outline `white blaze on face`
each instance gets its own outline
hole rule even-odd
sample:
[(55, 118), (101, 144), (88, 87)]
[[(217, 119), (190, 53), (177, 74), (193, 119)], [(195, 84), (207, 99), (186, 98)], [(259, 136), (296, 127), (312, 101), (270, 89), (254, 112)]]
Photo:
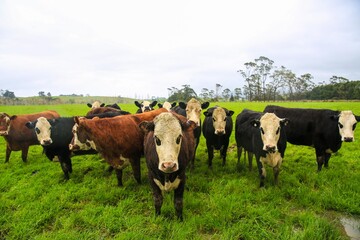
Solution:
[(35, 126), (35, 132), (38, 140), (40, 144), (45, 146), (50, 144), (52, 143), (51, 134), (51, 126), (47, 119), (45, 117), (42, 117), (38, 118), (36, 123)]
[(88, 140), (87, 139), (85, 143), (80, 142), (77, 133), (78, 125), (79, 124), (75, 123), (72, 129), (73, 137), (73, 138), (69, 146), (69, 149), (72, 150), (76, 151), (79, 150), (88, 150), (92, 149), (96, 150), (95, 142)]
[(158, 169), (166, 173), (176, 172), (179, 168), (178, 157), (180, 150), (182, 139), (182, 130), (180, 125), (179, 120), (170, 113), (165, 112), (157, 116), (154, 120), (154, 138), (156, 149), (159, 158), (159, 162)]
[(150, 105), (151, 103), (148, 101), (143, 101), (141, 104), (141, 108), (142, 112), (144, 112), (148, 111), (152, 109)]
[(92, 105), (91, 109), (97, 108), (101, 106), (101, 103), (99, 101), (95, 101)]
[(163, 107), (164, 108), (168, 110), (169, 112), (172, 106), (171, 107), (171, 103), (168, 102), (164, 102)]
[(8, 135), (10, 128), (10, 121), (11, 121), (9, 117), (4, 114), (3, 113), (0, 117), (0, 136), (4, 136)]
[(282, 119), (278, 118), (274, 113), (265, 113), (260, 119), (260, 124), (261, 136), (263, 144), (263, 150), (266, 151), (271, 152), (275, 152), (278, 150), (277, 147), (277, 143), (279, 139), (280, 135), (280, 127), (281, 127), (280, 123)]
[(214, 109), (212, 116), (213, 124), (213, 128), (214, 126), (215, 132), (213, 132), (217, 135), (221, 135), (225, 134), (226, 121), (226, 117), (227, 117), (226, 113), (224, 109), (220, 107), (218, 107)]
[(346, 142), (350, 142), (354, 141), (354, 131), (357, 122), (353, 113), (351, 112), (353, 111), (341, 111), (340, 115), (339, 116), (338, 124), (339, 128), (339, 132), (341, 136), (341, 140)]
[(202, 110), (201, 105), (199, 101), (193, 98), (192, 99), (188, 101), (186, 108), (186, 116), (188, 120), (192, 121), (198, 126), (200, 126), (200, 120), (201, 112)]

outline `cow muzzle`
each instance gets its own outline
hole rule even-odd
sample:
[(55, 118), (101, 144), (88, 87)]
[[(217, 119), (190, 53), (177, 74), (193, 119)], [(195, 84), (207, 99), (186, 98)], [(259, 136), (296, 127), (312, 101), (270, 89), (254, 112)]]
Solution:
[(162, 162), (160, 166), (160, 170), (166, 173), (170, 173), (174, 172), (178, 170), (178, 164), (174, 162)]
[(52, 144), (52, 140), (50, 139), (47, 139), (43, 140), (39, 143), (44, 146), (48, 146), (48, 145)]
[(79, 145), (75, 144), (69, 144), (69, 150), (71, 151), (75, 151), (80, 150), (80, 149)]
[(216, 129), (215, 132), (215, 134), (221, 136), (225, 134), (225, 132), (226, 134), (225, 129)]
[(277, 147), (276, 146), (266, 145), (264, 148), (265, 151), (269, 153), (275, 153), (277, 151)]
[(0, 136), (7, 136), (8, 135), (8, 131), (0, 131)]
[(352, 137), (344, 137), (343, 140), (345, 142), (353, 142), (354, 140), (354, 138)]

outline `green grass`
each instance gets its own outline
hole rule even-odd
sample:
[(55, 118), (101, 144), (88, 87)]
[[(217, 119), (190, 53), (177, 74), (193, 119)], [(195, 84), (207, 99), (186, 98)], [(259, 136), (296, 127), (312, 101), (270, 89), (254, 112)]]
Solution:
[[(314, 149), (309, 147), (288, 145), (279, 177), (279, 185), (274, 187), (272, 170), (268, 167), (265, 188), (260, 189), (255, 160), (251, 172), (247, 169), (242, 156), (240, 168), (238, 168), (234, 134), (232, 133), (226, 166), (222, 167), (219, 153), (215, 152), (212, 170), (208, 169), (205, 139), (201, 138), (196, 157), (195, 169), (187, 173), (188, 178), (184, 195), (184, 221), (180, 222), (176, 219), (171, 194), (166, 194), (160, 217), (155, 217), (151, 190), (147, 178), (147, 169), (142, 158), (142, 184), (138, 185), (132, 175), (130, 168), (125, 169), (123, 179), (124, 187), (117, 187), (116, 177), (106, 172), (107, 166), (98, 155), (76, 156), (72, 157), (73, 171), (69, 181), (64, 181), (62, 172), (58, 162), (51, 162), (43, 155), (41, 146), (31, 146), (27, 163), (21, 162), (21, 152), (12, 152), (9, 164), (3, 164), (5, 157), (5, 140), (0, 138), (0, 239), (348, 239), (340, 223), (340, 217), (344, 215), (360, 216), (360, 172), (359, 129), (355, 129), (355, 143), (344, 143), (340, 151), (331, 157), (328, 168), (318, 173)], [(30, 113), (50, 109), (56, 110), (63, 116), (83, 115), (89, 110), (85, 104), (77, 105), (0, 106), (0, 111), (12, 114)], [(276, 104), (293, 107), (326, 108), (339, 110), (350, 109), (360, 116), (360, 104), (353, 102), (282, 102)], [(254, 103), (242, 102), (240, 103), (211, 103), (209, 106), (220, 105), (235, 111), (233, 118), (244, 108), (262, 111), (267, 103), (258, 102)], [(123, 110), (135, 112), (136, 108), (135, 104), (120, 104)]]

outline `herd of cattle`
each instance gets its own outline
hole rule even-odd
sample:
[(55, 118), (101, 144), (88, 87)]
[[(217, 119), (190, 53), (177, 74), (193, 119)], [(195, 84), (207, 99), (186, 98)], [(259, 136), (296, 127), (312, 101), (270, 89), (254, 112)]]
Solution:
[[(209, 102), (201, 103), (194, 98), (185, 103), (181, 101), (177, 107), (175, 103), (164, 102), (155, 109), (157, 102), (134, 102), (139, 109), (133, 114), (123, 110), (116, 104), (106, 106), (97, 102), (87, 105), (92, 109), (84, 116), (62, 117), (56, 112), (50, 110), (33, 114), (11, 116), (5, 113), (0, 113), (0, 135), (6, 139), (6, 155), (5, 162), (9, 161), (11, 151), (22, 151), (22, 160), (26, 162), (29, 146), (40, 144), (49, 160), (58, 158), (65, 178), (69, 179), (72, 169), (71, 156), (81, 154), (100, 154), (110, 166), (110, 170), (116, 173), (118, 185), (122, 186), (122, 170), (130, 164), (137, 183), (141, 183), (140, 158), (145, 156), (149, 180), (153, 193), (156, 215), (160, 214), (163, 198), (163, 192), (174, 191), (174, 203), (177, 217), (182, 220), (183, 196), (186, 176), (185, 172), (188, 167), (193, 168), (195, 156), (201, 133), (205, 136), (208, 155), (208, 166), (212, 168), (212, 160), (214, 156), (214, 149), (219, 150), (224, 165), (225, 165), (229, 140), (233, 130), (232, 110), (217, 106), (209, 108)], [(243, 148), (248, 155), (249, 168), (252, 169), (252, 157), (255, 155), (260, 178), (260, 187), (263, 187), (266, 175), (265, 164), (273, 168), (275, 184), (277, 182), (281, 164), (285, 153), (287, 142), (297, 145), (311, 146), (315, 148), (318, 171), (322, 169), (323, 164), (327, 168), (331, 154), (339, 150), (343, 141), (353, 142), (356, 124), (360, 119), (350, 111), (337, 111), (321, 109), (286, 108), (272, 105), (266, 107), (262, 113), (246, 109), (237, 115), (235, 125), (235, 136), (239, 163)], [(201, 125), (201, 111), (204, 110), (205, 119)]]

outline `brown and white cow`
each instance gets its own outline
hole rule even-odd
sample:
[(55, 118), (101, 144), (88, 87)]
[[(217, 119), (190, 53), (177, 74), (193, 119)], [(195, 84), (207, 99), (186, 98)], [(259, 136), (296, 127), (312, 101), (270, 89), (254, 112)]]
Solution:
[(101, 103), (101, 102), (97, 100), (95, 101), (91, 104), (92, 103), (87, 103), (87, 106), (92, 109), (98, 108), (100, 107), (104, 107), (105, 105), (105, 103)]
[(7, 143), (6, 148), (6, 155), (5, 162), (8, 162), (12, 151), (22, 151), (22, 159), (25, 163), (27, 161), (27, 157), (29, 146), (34, 145), (39, 145), (37, 138), (34, 131), (27, 128), (25, 125), (28, 121), (33, 121), (42, 116), (48, 118), (57, 118), (61, 116), (57, 112), (52, 110), (42, 112), (30, 114), (14, 115), (11, 116), (5, 113), (0, 113), (0, 136), (4, 137)]
[(155, 211), (156, 215), (160, 215), (163, 201), (163, 192), (174, 191), (174, 203), (177, 217), (181, 220), (183, 219), (183, 196), (186, 178), (185, 171), (188, 163), (191, 159), (195, 150), (195, 140), (193, 134), (193, 130), (197, 125), (182, 116), (175, 113), (168, 112), (159, 114), (152, 122), (142, 122), (140, 126), (146, 134), (144, 141), (144, 150), (148, 171), (148, 175), (153, 194), (155, 206)]
[[(92, 143), (93, 148), (115, 169), (119, 186), (122, 186), (122, 170), (131, 164), (136, 182), (141, 183), (140, 168), (140, 158), (143, 154), (143, 144), (144, 134), (139, 127), (140, 122), (145, 121), (150, 121), (162, 112), (167, 112), (167, 110), (163, 108), (151, 111), (139, 114), (122, 115), (111, 118), (97, 118), (87, 119), (84, 117), (75, 117), (75, 122), (77, 123), (77, 127), (74, 131), (74, 136), (81, 144)], [(74, 148), (81, 149), (79, 146), (73, 146)]]
[(197, 99), (193, 98), (186, 103), (182, 102), (179, 102), (179, 105), (174, 108), (173, 111), (177, 113), (186, 117), (189, 121), (193, 121), (197, 126), (194, 130), (195, 141), (196, 143), (194, 155), (190, 163), (192, 169), (194, 166), (195, 156), (196, 150), (200, 140), (201, 132), (201, 111), (209, 107), (209, 102), (200, 103)]
[(238, 151), (238, 161), (239, 163), (242, 147), (247, 151), (255, 154), (260, 178), (260, 187), (264, 187), (264, 182), (266, 175), (265, 164), (266, 164), (273, 168), (275, 185), (278, 183), (278, 177), (280, 170), (286, 147), (286, 136), (284, 126), (288, 123), (288, 119), (278, 117), (273, 113), (265, 113), (257, 112), (245, 109), (236, 118), (235, 135)]

